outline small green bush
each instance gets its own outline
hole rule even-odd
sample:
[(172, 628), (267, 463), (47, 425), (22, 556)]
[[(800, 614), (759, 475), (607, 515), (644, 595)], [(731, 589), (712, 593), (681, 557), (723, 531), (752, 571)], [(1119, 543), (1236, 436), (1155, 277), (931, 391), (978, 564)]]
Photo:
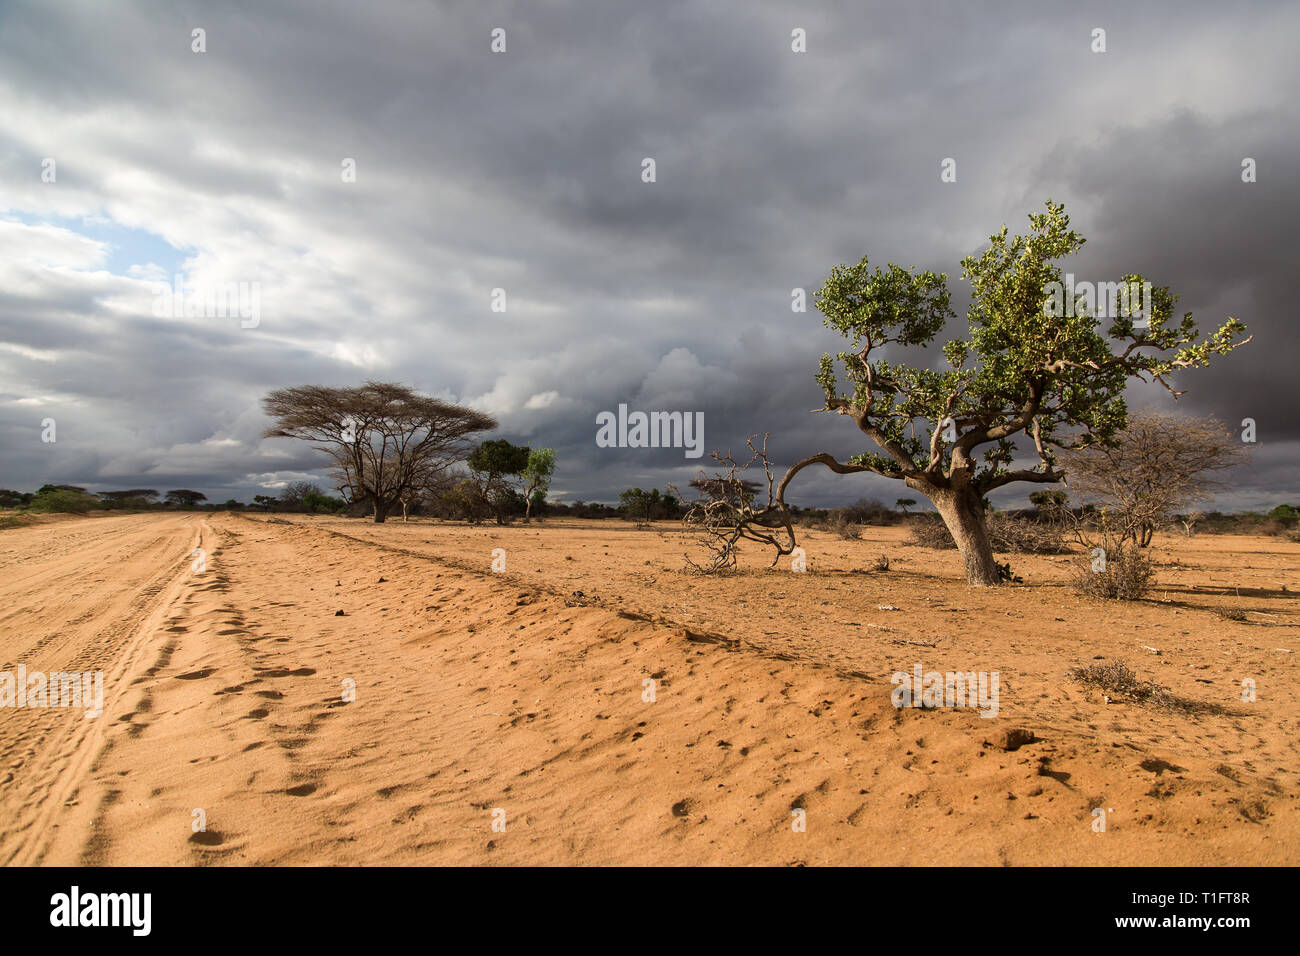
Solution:
[(68, 513), (81, 514), (100, 507), (100, 502), (94, 497), (85, 493), (61, 489), (45, 490), (35, 497), (30, 504), (30, 510), (45, 513)]

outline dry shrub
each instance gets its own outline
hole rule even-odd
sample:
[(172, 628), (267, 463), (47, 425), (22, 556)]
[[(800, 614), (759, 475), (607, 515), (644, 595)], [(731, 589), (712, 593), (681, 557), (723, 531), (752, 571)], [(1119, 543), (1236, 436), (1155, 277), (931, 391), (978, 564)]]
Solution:
[(1104, 549), (1105, 555), (1104, 567), (1094, 571), (1095, 559), (1091, 551), (1086, 554), (1082, 565), (1076, 565), (1072, 570), (1071, 584), (1076, 594), (1089, 597), (1122, 600), (1137, 600), (1143, 597), (1151, 587), (1155, 574), (1154, 564), (1144, 551), (1134, 544), (1114, 544)]
[(1239, 622), (1248, 622), (1249, 620), (1247, 612), (1241, 608), (1220, 604), (1215, 610), (1216, 615), (1224, 619)]
[(862, 533), (862, 525), (850, 519), (843, 509), (836, 509), (831, 512), (830, 517), (824, 529), (845, 540), (854, 540), (859, 539)]
[[(987, 515), (987, 526), (993, 550), (1000, 553), (1059, 554), (1067, 550), (1066, 536), (1063, 528), (1055, 524), (1035, 521), (997, 513)], [(937, 550), (955, 549), (955, 542), (941, 518), (936, 515), (921, 515), (912, 521), (910, 543)]]
[(995, 513), (989, 516), (989, 531), (994, 550), (998, 552), (1033, 554), (1060, 554), (1067, 550), (1065, 532), (1059, 525)]
[(1218, 713), (1223, 709), (1217, 705), (1191, 700), (1177, 696), (1169, 688), (1151, 681), (1141, 681), (1134, 670), (1122, 661), (1114, 661), (1073, 667), (1066, 673), (1070, 679), (1105, 692), (1109, 695), (1142, 705), (1188, 713)]
[(912, 520), (910, 530), (910, 543), (923, 547), (938, 550), (949, 550), (957, 548), (955, 542), (943, 521), (938, 515), (919, 515)]
[(851, 522), (863, 525), (876, 524), (884, 525), (893, 523), (896, 518), (896, 514), (878, 499), (871, 499), (861, 498), (853, 504), (833, 509), (829, 515), (833, 521), (837, 514), (843, 515), (845, 519)]
[(881, 572), (886, 572), (890, 570), (890, 559), (883, 553), (881, 553), (876, 560), (874, 566), (874, 570)]

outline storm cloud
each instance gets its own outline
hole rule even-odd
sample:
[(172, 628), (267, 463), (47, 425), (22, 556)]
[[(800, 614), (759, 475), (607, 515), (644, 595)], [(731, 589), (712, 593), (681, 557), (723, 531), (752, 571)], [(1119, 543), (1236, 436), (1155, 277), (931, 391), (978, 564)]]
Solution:
[[(843, 342), (821, 324), (810, 297), (832, 266), (868, 257), (949, 272), (959, 315), (965, 310), (959, 264), (1004, 223), (1021, 232), (1046, 198), (1062, 201), (1088, 244), (1068, 268), (1080, 277), (1112, 278), (1133, 270), (1172, 287), (1205, 330), (1232, 315), (1247, 323), (1255, 341), (1210, 368), (1179, 376), (1180, 411), (1258, 422), (1259, 444), (1218, 505), (1253, 508), (1297, 499), (1296, 324), (1290, 308), (1300, 204), (1300, 69), (1292, 50), (1300, 9), (1280, 4), (1024, 4), (677, 3), (87, 3), (0, 6), (0, 486), (192, 487), (221, 502), (323, 475), (321, 457), (302, 444), (264, 438), (260, 396), (281, 386), (395, 380), (497, 415), (504, 438), (557, 448), (556, 495), (612, 501), (623, 488), (689, 481), (699, 466), (676, 449), (598, 448), (595, 416), (627, 407), (704, 413), (706, 448), (742, 449), (747, 435), (767, 432), (779, 463), (824, 450), (845, 457), (869, 449), (847, 419), (817, 414), (816, 360)], [(156, 314), (157, 289), (181, 276), (197, 288), (232, 282), (259, 290), (260, 319)], [(904, 493), (884, 478), (803, 473), (793, 499), (819, 505)], [(1172, 406), (1164, 389), (1134, 385), (1131, 405)], [(808, 312), (791, 311), (792, 289), (808, 289)], [(941, 182), (940, 162), (956, 159), (957, 182)], [(1255, 160), (1258, 181), (1242, 182), (1242, 161)], [(57, 442), (40, 440), (46, 418), (57, 422)], [(1012, 485), (999, 499), (1021, 501), (1030, 489)], [(806, 53), (792, 51), (793, 30), (806, 31)], [(642, 181), (644, 158), (655, 160), (655, 182)], [(1094, 52), (1094, 29), (1106, 30), (1106, 52)], [(496, 28), (505, 31), (505, 53), (490, 49)], [(494, 290), (505, 290), (506, 311), (492, 311)]]

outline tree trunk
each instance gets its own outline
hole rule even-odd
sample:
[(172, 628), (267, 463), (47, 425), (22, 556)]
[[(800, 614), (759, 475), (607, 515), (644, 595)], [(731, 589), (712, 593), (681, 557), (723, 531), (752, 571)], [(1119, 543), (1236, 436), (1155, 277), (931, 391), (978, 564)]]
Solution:
[(972, 586), (997, 586), (1000, 582), (1000, 577), (985, 523), (983, 506), (978, 496), (968, 488), (962, 489), (937, 489), (928, 493), (953, 538), (964, 561), (967, 583)]
[(373, 519), (374, 523), (383, 523), (386, 519), (388, 513), (392, 506), (392, 502), (384, 502), (374, 499), (374, 508)]
[(401, 502), (402, 506), (402, 519), (404, 523), (409, 521), (408, 513), (409, 514), (409, 500), (404, 500)]

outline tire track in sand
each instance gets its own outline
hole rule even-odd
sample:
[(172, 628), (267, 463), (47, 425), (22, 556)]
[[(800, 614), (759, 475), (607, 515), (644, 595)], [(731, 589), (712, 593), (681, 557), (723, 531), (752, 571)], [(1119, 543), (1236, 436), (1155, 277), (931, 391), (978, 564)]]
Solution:
[[(79, 806), (78, 794), (120, 715), (122, 702), (158, 655), (162, 632), (159, 626), (187, 586), (191, 551), (204, 543), (205, 523), (196, 515), (179, 515), (159, 528), (156, 516), (136, 516), (126, 519), (144, 557), (117, 562), (110, 580), (104, 573), (105, 550), (97, 545), (111, 540), (115, 549), (121, 544), (123, 523), (74, 530), (79, 546), (70, 556), (75, 568), (62, 567), (59, 578), (104, 579), (99, 609), (70, 624), (59, 644), (72, 659), (28, 661), (29, 669), (104, 671), (104, 713), (87, 719), (81, 711), (53, 708), (4, 709), (0, 714), (5, 738), (21, 742), (26, 749), (6, 766), (12, 778), (4, 785), (0, 864), (26, 866), (41, 864), (63, 829), (85, 825), (85, 808)], [(4, 658), (19, 634), (50, 623), (47, 615), (29, 612), (25, 621), (8, 621)], [(0, 587), (0, 602), (6, 603), (8, 586)]]

